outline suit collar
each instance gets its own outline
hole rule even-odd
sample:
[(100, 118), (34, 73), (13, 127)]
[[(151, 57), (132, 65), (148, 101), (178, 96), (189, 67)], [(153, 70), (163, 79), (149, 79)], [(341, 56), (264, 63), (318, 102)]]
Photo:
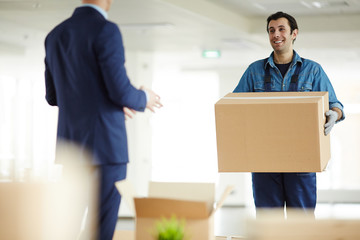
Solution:
[(100, 7), (94, 4), (82, 4), (81, 7), (90, 7), (96, 10), (101, 14), (103, 15), (105, 19), (108, 19), (108, 15), (106, 11)]
[(106, 19), (100, 12), (93, 8), (88, 6), (79, 6), (81, 7), (77, 7), (74, 12), (73, 15), (83, 14), (90, 13), (95, 14), (104, 19), (105, 21)]

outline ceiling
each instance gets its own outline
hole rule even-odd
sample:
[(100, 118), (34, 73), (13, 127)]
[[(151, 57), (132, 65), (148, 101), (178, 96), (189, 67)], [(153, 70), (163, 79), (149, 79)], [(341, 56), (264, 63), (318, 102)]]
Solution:
[[(267, 37), (265, 29), (267, 16), (279, 10), (289, 13), (297, 19), (300, 31), (296, 46), (307, 49), (347, 49), (359, 51), (360, 45), (360, 0), (330, 0), (324, 1), (294, 0), (145, 0), (114, 0), (109, 15), (110, 20), (118, 23), (123, 34), (125, 46), (128, 50), (139, 51), (181, 51), (197, 49), (219, 49), (224, 51), (253, 50), (269, 48)], [(9, 52), (19, 54), (23, 53), (28, 47), (43, 46), (44, 37), (54, 26), (72, 14), (74, 8), (80, 5), (81, 0), (0, 0), (0, 54)]]
[(311, 0), (260, 0), (208, 0), (208, 1), (222, 6), (230, 10), (232, 10), (242, 15), (250, 17), (266, 17), (272, 13), (280, 10), (288, 13), (295, 16), (301, 16), (324, 15), (335, 15), (358, 14), (360, 11), (360, 0), (327, 0), (323, 1)]

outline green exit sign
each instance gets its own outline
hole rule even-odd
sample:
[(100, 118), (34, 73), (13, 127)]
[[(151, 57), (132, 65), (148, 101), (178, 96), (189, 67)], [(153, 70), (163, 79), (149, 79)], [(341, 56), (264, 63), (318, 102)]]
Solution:
[(202, 54), (203, 57), (206, 58), (220, 58), (221, 54), (222, 53), (218, 50), (204, 50)]

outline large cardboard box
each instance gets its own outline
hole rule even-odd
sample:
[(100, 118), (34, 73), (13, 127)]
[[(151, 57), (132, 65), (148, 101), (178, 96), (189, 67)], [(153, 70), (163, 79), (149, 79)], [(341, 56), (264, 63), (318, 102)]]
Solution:
[(120, 181), (115, 184), (119, 191), (130, 207), (135, 209), (136, 221), (135, 240), (153, 240), (151, 233), (154, 228), (156, 222), (164, 218), (170, 219), (173, 215), (180, 219), (184, 219), (186, 224), (185, 228), (187, 236), (191, 239), (202, 240), (215, 240), (214, 229), (214, 214), (222, 205), (228, 194), (232, 191), (232, 187), (227, 188), (218, 202), (215, 207), (215, 185), (212, 183), (178, 183), (150, 182), (149, 187), (149, 192), (148, 197), (134, 197), (134, 192), (128, 181)]
[(330, 158), (330, 137), (324, 135), (325, 113), (329, 108), (328, 97), (328, 92), (271, 92), (267, 93), (230, 93), (219, 100), (215, 105), (215, 113), (218, 159), (218, 172), (319, 172), (324, 170)]

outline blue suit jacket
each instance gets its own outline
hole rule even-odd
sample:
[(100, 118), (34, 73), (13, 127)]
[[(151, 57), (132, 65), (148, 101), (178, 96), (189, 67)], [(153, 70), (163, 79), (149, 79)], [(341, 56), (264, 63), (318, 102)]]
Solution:
[(76, 9), (72, 16), (54, 28), (47, 36), (45, 42), (46, 55), (45, 60), (45, 71), (46, 99), (49, 104), (59, 108), (57, 139), (74, 142), (91, 151), (94, 157), (94, 164), (115, 164), (128, 162), (127, 140), (123, 107), (128, 107), (138, 111), (144, 111), (146, 107), (146, 94), (132, 86), (126, 74), (124, 52), (121, 34), (117, 25), (107, 20), (97, 11), (90, 7), (81, 7)]

